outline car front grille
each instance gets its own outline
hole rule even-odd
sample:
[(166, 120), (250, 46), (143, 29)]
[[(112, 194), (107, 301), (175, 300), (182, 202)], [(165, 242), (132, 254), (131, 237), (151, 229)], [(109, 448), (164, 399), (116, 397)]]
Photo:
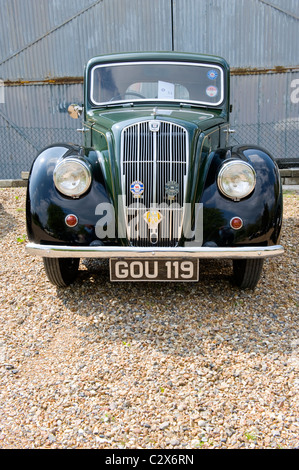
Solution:
[(127, 233), (130, 243), (134, 246), (175, 246), (179, 240), (181, 235), (189, 157), (187, 130), (182, 127), (165, 121), (154, 120), (139, 122), (124, 128), (122, 132), (121, 147), (122, 188), (124, 200), (126, 227)]

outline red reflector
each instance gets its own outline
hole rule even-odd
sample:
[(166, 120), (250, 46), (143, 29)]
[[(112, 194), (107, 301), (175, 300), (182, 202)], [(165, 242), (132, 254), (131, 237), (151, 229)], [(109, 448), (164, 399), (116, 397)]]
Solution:
[(235, 217), (231, 219), (230, 224), (231, 227), (236, 230), (240, 229), (243, 225), (243, 223), (242, 219), (238, 217)]
[(78, 219), (75, 215), (71, 214), (67, 216), (66, 215), (65, 221), (66, 225), (70, 226), (68, 227), (73, 227), (77, 225), (78, 221)]

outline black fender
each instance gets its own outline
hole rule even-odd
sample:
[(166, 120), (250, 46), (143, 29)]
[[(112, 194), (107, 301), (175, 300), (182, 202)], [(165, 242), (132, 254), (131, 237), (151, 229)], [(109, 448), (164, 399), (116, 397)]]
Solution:
[[(30, 170), (26, 201), (26, 219), (28, 241), (40, 244), (52, 244), (89, 245), (98, 239), (95, 233), (95, 226), (100, 217), (96, 213), (96, 206), (101, 203), (110, 203), (111, 199), (106, 186), (97, 152), (92, 149), (86, 149), (82, 147), (63, 143), (49, 146), (42, 150), (35, 159)], [(63, 195), (56, 189), (53, 178), (54, 169), (58, 161), (69, 156), (74, 156), (85, 161), (91, 169), (92, 177), (92, 182), (88, 191), (77, 199)], [(65, 222), (65, 217), (69, 214), (74, 214), (79, 218), (76, 227), (69, 228)]]
[[(237, 246), (244, 245), (267, 246), (279, 244), (281, 231), (283, 207), (282, 198), (282, 188), (278, 166), (268, 151), (261, 147), (255, 146), (239, 145), (222, 149), (218, 149), (208, 156), (209, 166), (200, 201), (203, 205), (203, 244), (208, 246), (212, 243), (221, 246)], [(247, 197), (238, 201), (234, 201), (224, 196), (217, 187), (217, 176), (223, 163), (233, 159), (239, 159), (251, 164), (256, 173), (256, 185), (254, 191)], [(233, 217), (240, 217), (243, 221), (243, 227), (238, 230), (231, 229), (230, 222)]]

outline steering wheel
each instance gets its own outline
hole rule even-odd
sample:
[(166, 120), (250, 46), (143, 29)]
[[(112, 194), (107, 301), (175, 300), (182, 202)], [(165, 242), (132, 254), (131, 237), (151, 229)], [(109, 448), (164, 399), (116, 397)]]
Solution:
[(121, 97), (125, 98), (126, 95), (129, 95), (138, 97), (144, 99), (146, 99), (146, 97), (141, 94), (131, 91), (133, 92), (130, 91), (126, 92), (122, 95), (123, 94), (119, 94), (111, 98), (110, 101), (114, 101), (123, 98)]

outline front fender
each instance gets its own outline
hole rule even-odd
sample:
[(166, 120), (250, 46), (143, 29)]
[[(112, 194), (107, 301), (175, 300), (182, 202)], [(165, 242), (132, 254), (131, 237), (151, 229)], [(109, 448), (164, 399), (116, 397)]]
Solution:
[[(97, 239), (95, 232), (95, 226), (99, 218), (96, 214), (96, 206), (101, 203), (111, 203), (105, 184), (97, 152), (91, 149), (87, 150), (77, 146), (62, 144), (58, 144), (47, 147), (38, 154), (32, 166), (29, 177), (26, 202), (26, 221), (28, 238), (31, 242), (43, 244), (50, 243), (54, 244), (89, 245)], [(66, 197), (59, 193), (55, 186), (53, 179), (53, 172), (57, 162), (68, 156), (77, 156), (88, 162), (92, 172), (92, 182), (89, 191), (77, 199)], [(65, 217), (69, 214), (75, 214), (79, 221), (76, 227), (70, 228), (65, 224)]]
[[(243, 145), (218, 150), (210, 156), (210, 165), (201, 199), (203, 206), (203, 229), (204, 245), (215, 244), (219, 246), (228, 246), (253, 245), (268, 246), (275, 245), (279, 242), (282, 222), (282, 189), (278, 166), (266, 150), (257, 146), (247, 146)], [(241, 159), (251, 164), (256, 171), (256, 185), (254, 191), (247, 197), (239, 201), (234, 201), (222, 195), (218, 188), (217, 179), (220, 168), (227, 159)], [(236, 216), (242, 218), (244, 226), (239, 230), (233, 230), (230, 226), (231, 219)]]

